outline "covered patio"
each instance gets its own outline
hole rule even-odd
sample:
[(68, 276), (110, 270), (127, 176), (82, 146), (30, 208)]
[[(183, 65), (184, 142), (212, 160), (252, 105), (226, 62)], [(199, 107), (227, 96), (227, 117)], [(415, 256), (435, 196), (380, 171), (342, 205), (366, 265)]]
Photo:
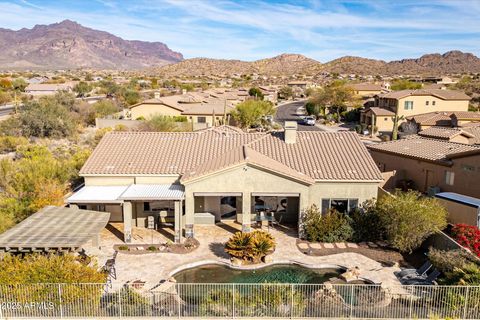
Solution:
[(183, 236), (182, 231), (183, 224), (184, 190), (183, 186), (174, 184), (134, 184), (125, 186), (86, 186), (67, 199), (71, 206), (76, 206), (87, 209), (96, 208), (100, 211), (107, 211), (112, 213), (112, 217), (111, 222), (121, 222), (123, 226), (124, 243), (132, 243), (132, 227), (135, 226), (153, 229), (161, 228), (165, 225), (171, 223), (174, 228), (174, 242), (181, 242)]
[(100, 247), (100, 234), (107, 224), (109, 219), (110, 214), (106, 212), (101, 212), (62, 207), (48, 206), (35, 213), (18, 224), (0, 235), (0, 253), (10, 252), (15, 253), (41, 252), (76, 251), (91, 240), (92, 247)]

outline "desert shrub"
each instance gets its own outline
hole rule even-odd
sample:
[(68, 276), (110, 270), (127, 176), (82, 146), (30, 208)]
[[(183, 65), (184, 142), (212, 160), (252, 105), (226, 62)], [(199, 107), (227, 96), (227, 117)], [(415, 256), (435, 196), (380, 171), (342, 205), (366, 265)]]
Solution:
[(173, 117), (169, 116), (159, 115), (155, 115), (153, 116), (147, 120), (145, 120), (141, 126), (141, 129), (144, 131), (167, 132), (170, 132), (175, 131), (177, 127)]
[(444, 228), (447, 224), (446, 219), (447, 211), (436, 199), (424, 197), (418, 192), (414, 191), (403, 192), (398, 191), (392, 196), (386, 196), (381, 198), (377, 201), (376, 208), (381, 223), (385, 231), (386, 239), (391, 246), (403, 252), (410, 252), (421, 246), (419, 245), (431, 235)]
[(444, 273), (453, 271), (456, 268), (462, 268), (466, 265), (472, 262), (468, 255), (469, 254), (462, 250), (439, 250), (434, 248), (430, 248), (428, 254), (428, 258), (435, 268)]
[(0, 151), (1, 153), (10, 152), (16, 151), (17, 147), (20, 146), (28, 144), (28, 139), (27, 139), (23, 137), (7, 136), (3, 136), (1, 137), (0, 138)]
[(262, 119), (269, 115), (274, 115), (276, 111), (272, 103), (268, 101), (250, 100), (246, 100), (245, 102), (239, 103), (231, 113), (233, 119), (239, 123), (242, 128), (249, 128), (254, 125), (258, 125), (262, 123)]
[[(61, 149), (49, 150), (48, 148), (36, 145), (25, 145), (17, 148), (17, 160), (6, 159), (0, 160), (0, 187), (2, 191), (0, 195), (0, 218), (8, 222), (13, 218), (15, 222), (19, 222), (41, 208), (46, 205), (63, 205), (63, 197), (71, 184), (75, 184), (79, 180), (78, 172), (90, 153), (90, 150), (78, 149), (67, 150)], [(5, 229), (5, 225), (1, 224), (0, 229)]]
[(173, 116), (173, 120), (176, 122), (187, 122), (187, 117), (185, 116)]
[[(104, 302), (102, 305), (106, 308), (107, 312), (110, 316), (117, 316), (120, 312), (124, 316), (144, 316), (149, 315), (148, 312), (151, 308), (151, 305), (148, 298), (133, 290), (129, 287), (125, 286), (118, 291), (109, 293), (103, 296), (102, 298)], [(121, 308), (121, 311), (118, 309)]]
[(304, 212), (302, 222), (306, 239), (310, 241), (327, 242), (337, 242), (349, 240), (353, 237), (354, 232), (350, 224), (350, 218), (346, 215), (333, 210), (323, 215), (321, 213), (317, 206), (313, 205)]
[(480, 266), (475, 263), (470, 263), (460, 268), (456, 267), (451, 271), (445, 272), (444, 277), (440, 282), (441, 284), (452, 285), (467, 285), (476, 286), (480, 285)]
[(57, 255), (42, 255), (32, 254), (24, 257), (18, 256), (6, 255), (4, 259), (0, 261), (0, 283), (5, 284), (38, 283), (102, 283), (106, 281), (106, 276), (103, 272), (99, 272), (95, 266), (92, 267), (81, 263), (74, 256), (69, 254), (61, 256)]
[(457, 242), (464, 247), (470, 250), (476, 255), (480, 258), (480, 231), (478, 227), (464, 224), (455, 224), (452, 229), (452, 234)]
[(375, 202), (370, 200), (362, 204), (361, 208), (358, 208), (352, 211), (349, 215), (351, 219), (351, 225), (354, 231), (353, 240), (358, 242), (365, 241), (376, 241), (383, 240), (385, 232), (382, 224), (379, 218), (378, 212), (376, 209)]
[(241, 232), (236, 233), (226, 242), (225, 251), (233, 257), (244, 260), (251, 260), (256, 263), (260, 261), (264, 257), (272, 252), (275, 247), (275, 241), (273, 237), (270, 233), (263, 231), (257, 230), (249, 233)]

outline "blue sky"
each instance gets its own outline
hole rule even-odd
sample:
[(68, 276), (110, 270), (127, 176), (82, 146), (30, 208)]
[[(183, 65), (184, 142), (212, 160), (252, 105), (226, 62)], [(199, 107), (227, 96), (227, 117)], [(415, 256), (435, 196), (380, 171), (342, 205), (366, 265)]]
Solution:
[(480, 0), (439, 0), (433, 1), (415, 0), (368, 1), (356, 0), (339, 1), (327, 0), (292, 1), (176, 0), (66, 0), (62, 1), (40, 0), (0, 0), (0, 27), (18, 30), (23, 27), (31, 28), (36, 24), (51, 24), (68, 18), (89, 27), (110, 32), (125, 39), (131, 39), (164, 42), (171, 48), (184, 54), (185, 58), (203, 57), (251, 60), (274, 56), (281, 53), (300, 53), (323, 62), (347, 55), (387, 60), (417, 57), (426, 53), (441, 53), (456, 49), (480, 55)]

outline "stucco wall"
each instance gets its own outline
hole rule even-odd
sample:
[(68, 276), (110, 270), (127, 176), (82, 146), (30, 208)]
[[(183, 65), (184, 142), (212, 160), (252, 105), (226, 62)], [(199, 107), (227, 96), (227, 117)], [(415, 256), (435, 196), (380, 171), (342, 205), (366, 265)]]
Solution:
[(181, 116), (181, 111), (162, 104), (141, 104), (130, 109), (131, 119), (135, 120), (140, 117), (147, 119), (157, 114), (169, 116)]
[[(469, 103), (467, 100), (443, 100), (433, 96), (411, 96), (397, 100), (399, 101), (398, 106), (399, 109), (398, 112), (400, 116), (406, 116), (404, 117), (415, 115), (432, 112), (445, 111), (468, 111), (468, 107)], [(409, 110), (404, 110), (404, 105), (405, 101), (413, 101), (413, 109)], [(426, 105), (426, 101), (429, 101), (429, 106)], [(433, 101), (435, 101), (435, 105), (431, 105)]]
[(479, 208), (473, 207), (455, 202), (440, 198), (436, 199), (446, 208), (449, 213), (448, 218), (448, 222), (455, 224), (459, 223), (463, 223), (480, 227), (478, 217), (479, 211), (478, 213)]
[[(387, 171), (396, 170), (400, 172), (404, 178), (414, 181), (416, 189), (420, 191), (427, 191), (428, 187), (432, 186), (436, 186), (440, 187), (441, 191), (454, 192), (475, 197), (480, 197), (480, 168), (478, 164), (480, 163), (480, 156), (472, 156), (463, 158), (455, 159), (452, 167), (437, 164), (398, 156), (370, 150), (374, 160), (383, 171)], [(453, 185), (447, 185), (445, 179), (445, 171), (453, 171), (455, 176)], [(466, 166), (474, 170), (472, 171), (466, 170)], [(428, 171), (428, 182), (427, 179), (427, 170)]]
[(318, 182), (310, 187), (310, 193), (309, 204), (315, 204), (321, 208), (321, 199), (325, 198), (354, 199), (358, 199), (359, 203), (360, 204), (365, 201), (372, 198), (376, 198), (378, 193), (378, 188), (381, 183), (373, 182)]

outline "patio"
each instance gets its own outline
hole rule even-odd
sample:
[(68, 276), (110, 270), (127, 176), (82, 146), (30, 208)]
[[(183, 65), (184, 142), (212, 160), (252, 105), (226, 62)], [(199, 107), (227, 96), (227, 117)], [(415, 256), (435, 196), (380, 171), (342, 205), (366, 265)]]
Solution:
[[(163, 280), (170, 278), (174, 273), (184, 268), (207, 263), (219, 263), (230, 264), (229, 256), (224, 252), (224, 242), (234, 233), (241, 230), (241, 225), (233, 222), (219, 224), (212, 226), (195, 226), (196, 239), (200, 242), (200, 246), (195, 250), (187, 254), (159, 253), (152, 253), (141, 255), (131, 255), (120, 252), (116, 255), (116, 278), (111, 281), (119, 284), (138, 280), (145, 282), (145, 289), (151, 289)], [(300, 251), (297, 246), (297, 232), (291, 229), (275, 227), (269, 229), (276, 240), (277, 246), (275, 251), (270, 257), (271, 263), (296, 263), (312, 267), (321, 267), (327, 265), (336, 265), (348, 268), (358, 267), (360, 271), (360, 276), (376, 283), (381, 283), (387, 285), (397, 285), (401, 284), (393, 273), (401, 269), (396, 266), (384, 266), (380, 263), (355, 252), (348, 252), (324, 256), (307, 256)], [(121, 224), (111, 224), (101, 234), (103, 247), (100, 249), (89, 246), (85, 248), (87, 254), (98, 256), (98, 266), (104, 265), (107, 259), (112, 258), (114, 254), (113, 245), (122, 243)], [(132, 243), (164, 243), (173, 240), (173, 230), (163, 228), (161, 232), (134, 227)]]

